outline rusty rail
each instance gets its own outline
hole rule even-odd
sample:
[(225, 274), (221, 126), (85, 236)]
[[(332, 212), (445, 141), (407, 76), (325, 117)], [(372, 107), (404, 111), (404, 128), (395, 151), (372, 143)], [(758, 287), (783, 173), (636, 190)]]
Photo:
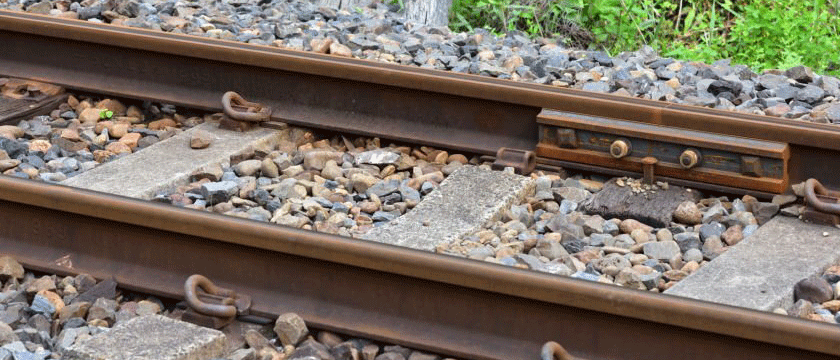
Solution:
[[(310, 127), (369, 135), (490, 155), (502, 148), (534, 150), (538, 141), (536, 117), (543, 108), (699, 131), (790, 144), (790, 167), (786, 170), (791, 185), (815, 177), (829, 187), (840, 188), (840, 178), (833, 173), (840, 165), (840, 132), (835, 125), (818, 124), (640, 99), (424, 69), (184, 35), (77, 21), (30, 14), (0, 11), (0, 74), (53, 82), (70, 88), (133, 98), (158, 100), (174, 104), (220, 111), (218, 100), (226, 91), (236, 91), (250, 100), (273, 108), (272, 119)], [(51, 49), (49, 57), (34, 49)], [(587, 167), (584, 163), (567, 163), (566, 166)]]
[[(13, 255), (31, 269), (63, 273), (87, 272), (101, 277), (114, 275), (122, 287), (164, 296), (184, 297), (184, 282), (190, 274), (201, 273), (223, 287), (252, 298), (251, 314), (273, 316), (289, 311), (297, 312), (314, 326), (470, 359), (530, 359), (539, 357), (543, 344), (555, 340), (572, 355), (587, 359), (673, 358), (676, 350), (683, 358), (747, 359), (815, 359), (840, 357), (840, 331), (838, 327), (764, 313), (637, 291), (240, 219), (0, 176), (0, 252)], [(503, 148), (533, 150), (538, 140), (536, 117), (545, 108), (790, 144), (790, 181), (816, 177), (833, 187), (840, 185), (836, 175), (840, 137), (836, 127), (521, 83), (172, 34), (0, 11), (0, 74), (42, 80), (77, 89), (120, 96), (161, 101), (203, 109), (221, 110), (218, 98), (231, 89), (273, 110), (272, 120), (489, 154)], [(42, 49), (50, 49), (51, 56), (43, 56)]]
[(314, 326), (469, 359), (537, 359), (545, 342), (558, 341), (571, 355), (586, 359), (672, 358), (677, 350), (682, 358), (745, 359), (824, 359), (840, 357), (840, 327), (744, 309), (644, 292), (369, 242), (76, 189), (0, 176), (0, 253), (13, 255), (29, 268), (62, 274), (86, 272), (99, 277), (114, 276), (121, 287), (169, 297), (183, 298), (185, 280), (193, 273), (203, 274), (220, 286), (251, 297), (250, 314), (271, 317), (293, 310)]

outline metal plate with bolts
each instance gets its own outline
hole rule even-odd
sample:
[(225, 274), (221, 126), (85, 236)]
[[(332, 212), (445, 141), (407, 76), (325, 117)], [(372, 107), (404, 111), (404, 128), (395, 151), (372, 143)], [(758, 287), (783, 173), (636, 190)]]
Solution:
[(785, 192), (789, 182), (787, 173), (789, 156), (789, 144), (736, 137), (675, 128), (670, 128), (635, 122), (548, 110), (543, 110), (538, 117), (539, 128), (539, 141), (536, 152), (539, 157), (644, 173), (652, 180), (657, 176), (662, 176), (774, 193)]

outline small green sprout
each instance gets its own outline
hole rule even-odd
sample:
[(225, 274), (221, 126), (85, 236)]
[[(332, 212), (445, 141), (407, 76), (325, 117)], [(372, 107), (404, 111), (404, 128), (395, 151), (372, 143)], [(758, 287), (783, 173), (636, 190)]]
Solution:
[(100, 112), (100, 119), (111, 119), (114, 113), (112, 111), (105, 109)]

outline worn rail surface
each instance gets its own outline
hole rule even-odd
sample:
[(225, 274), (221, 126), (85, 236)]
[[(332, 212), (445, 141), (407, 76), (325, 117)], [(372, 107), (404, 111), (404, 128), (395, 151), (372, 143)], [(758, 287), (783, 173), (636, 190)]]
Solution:
[(543, 343), (556, 340), (574, 355), (589, 359), (698, 358), (731, 359), (824, 359), (840, 357), (840, 328), (821, 323), (634, 290), (369, 242), (65, 187), (0, 176), (0, 252), (12, 254), (30, 269), (66, 274), (85, 272), (101, 277), (114, 276), (123, 288), (182, 299), (184, 280), (194, 272), (207, 276), (219, 285), (252, 297), (252, 314), (273, 317), (292, 310), (316, 327), (391, 342), (468, 359), (537, 359)]
[[(789, 144), (788, 165), (784, 170), (785, 180), (774, 187), (761, 189), (739, 188), (777, 193), (809, 178), (817, 178), (831, 188), (840, 188), (840, 178), (833, 173), (840, 165), (840, 132), (835, 125), (819, 124), (641, 99), (425, 69), (213, 39), (4, 11), (0, 11), (0, 42), (3, 52), (0, 58), (0, 75), (40, 80), (82, 90), (132, 98), (156, 100), (190, 107), (220, 111), (219, 99), (226, 91), (235, 91), (249, 99), (273, 108), (272, 119), (304, 126), (375, 136), (485, 154), (495, 154), (500, 147), (534, 150), (541, 139), (537, 118), (544, 109), (549, 109), (687, 130)], [(591, 164), (563, 160), (563, 166), (588, 168)], [(705, 176), (695, 183), (701, 187), (715, 176)], [(641, 164), (637, 162), (633, 168), (641, 173)], [(683, 178), (691, 178), (691, 172), (683, 172)]]
[[(62, 273), (86, 272), (101, 277), (114, 275), (123, 288), (182, 298), (184, 280), (193, 273), (205, 275), (220, 285), (253, 297), (252, 313), (269, 317), (293, 310), (317, 327), (471, 359), (535, 359), (545, 341), (558, 341), (574, 355), (589, 359), (694, 358), (737, 359), (816, 359), (840, 357), (840, 327), (503, 267), (489, 264), (74, 189), (2, 177), (0, 189), (0, 252), (15, 256), (31, 269)], [(537, 118), (544, 108), (787, 144), (789, 153), (788, 182), (814, 177), (834, 188), (840, 184), (833, 172), (840, 163), (840, 134), (835, 127), (549, 87), (216, 40), (0, 11), (0, 75), (28, 78), (98, 93), (158, 101), (218, 111), (222, 94), (231, 90), (275, 109), (272, 119), (299, 125), (376, 136), (492, 155), (501, 147), (534, 150), (540, 140)]]

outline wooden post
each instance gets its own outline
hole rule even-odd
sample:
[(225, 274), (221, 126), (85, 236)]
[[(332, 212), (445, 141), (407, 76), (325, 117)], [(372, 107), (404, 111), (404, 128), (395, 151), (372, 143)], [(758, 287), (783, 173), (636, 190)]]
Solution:
[[(407, 19), (417, 23), (432, 26), (448, 26), (448, 16), (450, 8), (452, 4), (452, 0), (403, 0), (405, 15)], [(374, 0), (315, 0), (316, 6), (321, 6), (352, 11), (356, 8), (362, 8), (367, 6)]]
[(452, 4), (452, 0), (404, 0), (406, 19), (419, 23), (425, 24), (431, 26), (448, 26), (448, 17), (450, 8)]

